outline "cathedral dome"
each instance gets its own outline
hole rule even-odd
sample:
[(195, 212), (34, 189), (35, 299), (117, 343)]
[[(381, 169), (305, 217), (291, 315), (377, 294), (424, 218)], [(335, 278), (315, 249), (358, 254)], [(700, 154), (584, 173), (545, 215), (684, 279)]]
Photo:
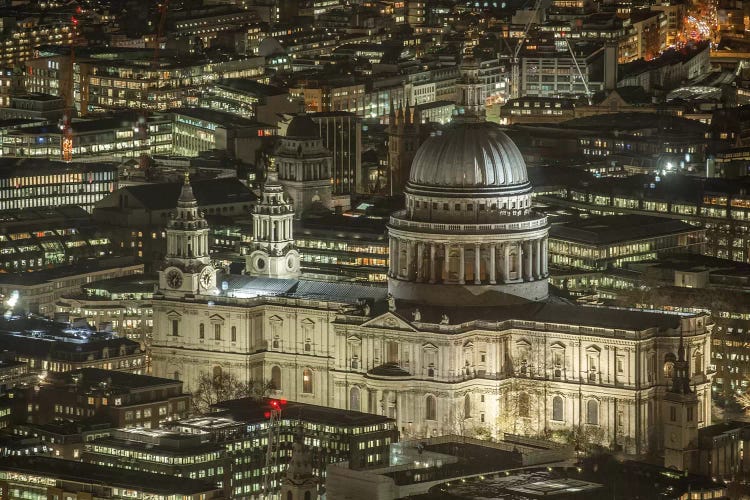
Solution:
[(300, 115), (293, 118), (290, 122), (287, 129), (286, 136), (291, 138), (306, 139), (320, 139), (320, 133), (318, 125), (307, 115)]
[(485, 122), (463, 123), (450, 128), (441, 135), (436, 135), (430, 138), (418, 149), (411, 167), (409, 183), (414, 187), (432, 187), (464, 190), (475, 189), (501, 189), (526, 187), (529, 183), (525, 162), (517, 146), (496, 124)]

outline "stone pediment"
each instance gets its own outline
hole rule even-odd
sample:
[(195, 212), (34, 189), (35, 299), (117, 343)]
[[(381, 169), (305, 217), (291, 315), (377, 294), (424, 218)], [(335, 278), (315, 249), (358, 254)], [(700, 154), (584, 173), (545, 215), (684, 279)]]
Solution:
[(408, 321), (398, 315), (391, 312), (387, 312), (362, 324), (362, 327), (373, 328), (381, 328), (395, 330), (402, 330), (406, 331), (417, 332), (418, 330), (413, 327)]

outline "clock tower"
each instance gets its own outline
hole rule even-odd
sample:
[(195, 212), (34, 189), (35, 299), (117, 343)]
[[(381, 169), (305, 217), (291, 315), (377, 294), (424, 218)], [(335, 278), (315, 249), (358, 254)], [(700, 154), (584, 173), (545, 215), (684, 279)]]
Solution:
[(698, 430), (698, 400), (697, 396), (690, 386), (690, 369), (681, 335), (678, 351), (678, 358), (674, 365), (672, 383), (664, 397), (664, 466), (683, 471), (689, 470), (692, 465), (693, 455), (697, 452)]
[(176, 212), (171, 213), (166, 228), (167, 249), (165, 259), (159, 274), (159, 287), (162, 293), (176, 295), (212, 294), (216, 292), (216, 271), (211, 265), (208, 248), (209, 230), (207, 222), (200, 211), (189, 180), (189, 176), (186, 172), (184, 182), (177, 204)]
[(250, 275), (284, 279), (297, 278), (300, 273), (300, 255), (294, 244), (293, 231), (294, 206), (278, 179), (278, 174), (273, 157), (268, 166), (267, 179), (262, 188), (260, 198), (253, 209), (253, 234), (254, 242), (252, 250), (246, 259), (246, 273)]

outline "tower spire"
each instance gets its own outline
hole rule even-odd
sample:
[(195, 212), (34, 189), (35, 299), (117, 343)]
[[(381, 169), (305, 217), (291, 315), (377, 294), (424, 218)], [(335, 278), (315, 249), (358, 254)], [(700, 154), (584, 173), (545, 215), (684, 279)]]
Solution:
[(465, 55), (460, 65), (461, 77), (457, 85), (457, 99), (456, 103), (458, 114), (453, 120), (463, 122), (481, 122), (485, 121), (485, 107), (486, 91), (482, 82), (479, 77), (480, 67), (479, 63), (472, 55)]
[(681, 329), (678, 350), (678, 356), (673, 373), (672, 392), (683, 394), (690, 394), (692, 391), (690, 384), (689, 368), (689, 364), (686, 357), (686, 351), (684, 343), (683, 333)]

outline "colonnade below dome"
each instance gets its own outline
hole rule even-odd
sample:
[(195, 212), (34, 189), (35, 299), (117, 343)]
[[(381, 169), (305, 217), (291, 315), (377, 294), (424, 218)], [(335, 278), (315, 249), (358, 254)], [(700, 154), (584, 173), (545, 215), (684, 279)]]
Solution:
[(548, 275), (548, 245), (546, 236), (542, 237), (500, 242), (475, 241), (449, 242), (436, 242), (405, 238), (390, 235), (390, 253), (389, 278), (419, 283), (440, 284), (462, 284), (489, 285), (535, 281), (546, 279)]

